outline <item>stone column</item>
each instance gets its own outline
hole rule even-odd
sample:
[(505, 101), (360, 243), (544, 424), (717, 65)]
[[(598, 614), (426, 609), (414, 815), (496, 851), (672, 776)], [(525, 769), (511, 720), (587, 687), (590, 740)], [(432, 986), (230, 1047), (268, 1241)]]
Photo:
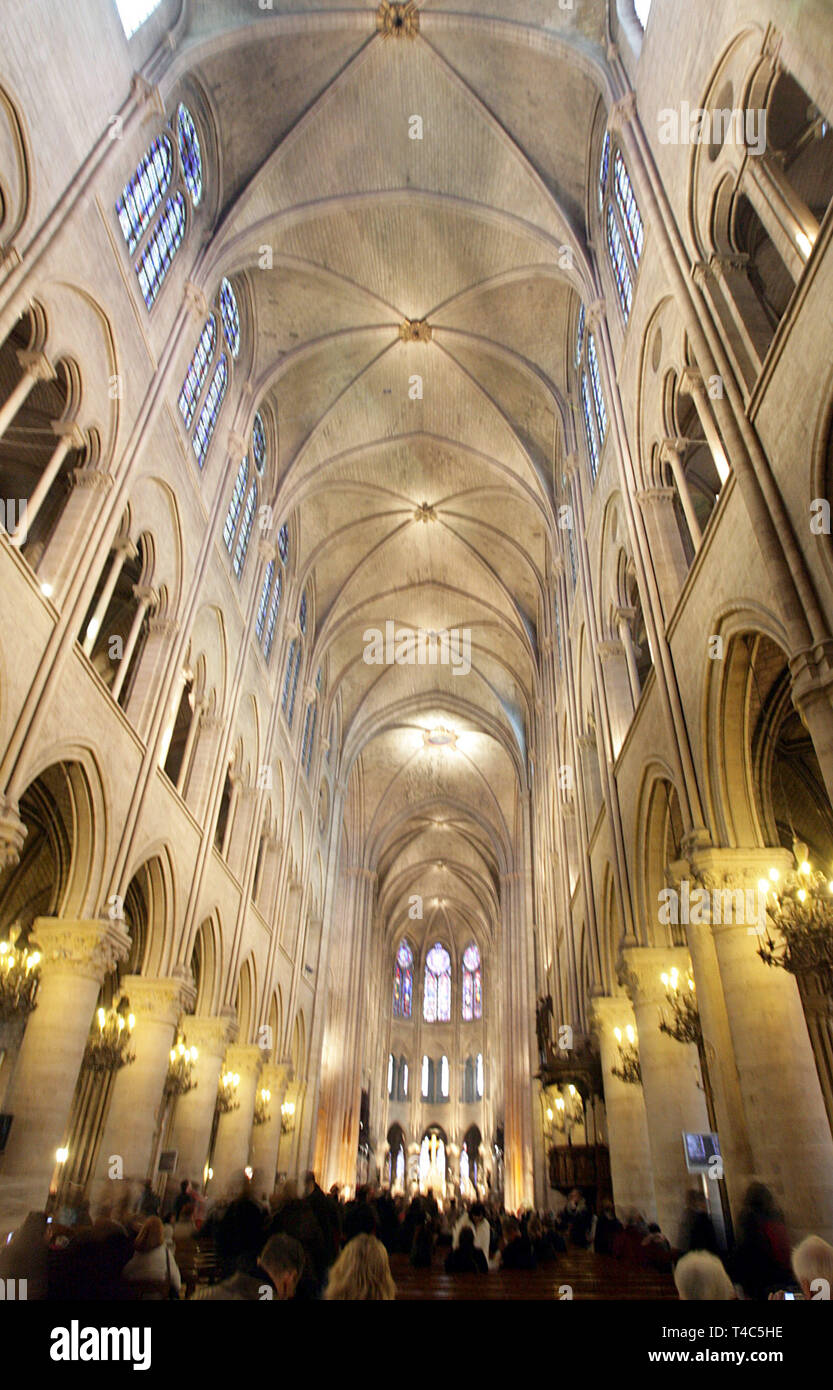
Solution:
[(128, 974), (122, 981), (122, 989), (127, 996), (136, 1021), (130, 1047), (136, 1059), (116, 1074), (100, 1147), (96, 1175), (106, 1186), (110, 1155), (121, 1156), (124, 1179), (140, 1183), (150, 1175), (149, 1171), (172, 1043), (187, 991), (181, 978), (148, 979)]
[(693, 367), (686, 367), (680, 377), (680, 390), (690, 395), (694, 403), (703, 432), (712, 454), (713, 460), (722, 485), (727, 481), (730, 470), (729, 465), (709, 401), (709, 397), (701, 372)]
[(44, 1207), (55, 1167), (57, 1148), (64, 1144), (74, 1090), (101, 984), (106, 974), (129, 953), (130, 941), (121, 921), (36, 918), (31, 935), (42, 952), (42, 971), (36, 1009), (29, 1017), (13, 1080), (5, 1099), (6, 1111), (14, 1116), (5, 1152), (0, 1158), (0, 1228), (16, 1224), (28, 1211)]
[(633, 717), (634, 705), (631, 683), (623, 643), (617, 640), (603, 640), (598, 643), (597, 648), (601, 660), (606, 693), (612, 745), (614, 757), (618, 756)]
[(654, 487), (640, 490), (636, 495), (643, 512), (664, 617), (666, 622), (676, 606), (682, 586), (689, 571), (674, 509), (676, 489), (672, 487)]
[(740, 191), (747, 196), (794, 282), (798, 283), (819, 231), (819, 224), (810, 210), (797, 194), (774, 159), (765, 155), (746, 159), (740, 182)]
[(661, 450), (661, 458), (669, 464), (677, 490), (694, 550), (698, 550), (702, 540), (702, 530), (695, 511), (692, 497), (685, 471), (684, 458), (686, 448), (689, 441), (680, 439), (669, 439), (664, 441)]
[(178, 630), (178, 624), (172, 619), (156, 614), (148, 620), (147, 633), (125, 712), (130, 722), (141, 738), (146, 739), (149, 732), (154, 708), (172, 641)]
[(19, 362), (23, 369), (23, 374), (9, 396), (0, 408), (0, 439), (18, 413), (37, 382), (54, 378), (55, 372), (45, 355), (38, 351), (22, 351), (17, 354)]
[(251, 1165), (254, 1171), (255, 1193), (259, 1196), (264, 1192), (268, 1198), (274, 1188), (281, 1134), (281, 1109), (291, 1074), (291, 1064), (284, 1062), (277, 1064), (270, 1063), (264, 1066), (258, 1079), (257, 1090), (268, 1089), (271, 1094), (267, 1107), (268, 1119), (265, 1123), (252, 1126)]
[(66, 481), (71, 484), (59, 518), (37, 566), (38, 578), (47, 592), (60, 602), (60, 597), (71, 581), (77, 565), (79, 554), (87, 544), (95, 513), (102, 509), (104, 498), (113, 486), (113, 477), (92, 466), (82, 466), (72, 470)]
[(684, 1045), (659, 1031), (660, 1016), (667, 997), (660, 975), (676, 966), (682, 975), (689, 967), (688, 951), (681, 947), (627, 947), (623, 952), (626, 968), (626, 982), (632, 998), (638, 1036), (639, 1052), (658, 1222), (669, 1239), (674, 1241), (691, 1179), (686, 1167), (682, 1135), (684, 1131), (709, 1132), (709, 1126), (704, 1094), (701, 1088), (699, 1064), (695, 1045)]
[(783, 849), (699, 849), (692, 858), (692, 868), (702, 884), (714, 895), (721, 894), (721, 921), (711, 925), (754, 1166), (754, 1176), (767, 1184), (783, 1207), (795, 1241), (813, 1232), (828, 1240), (833, 1239), (833, 1140), (796, 980), (783, 969), (767, 966), (758, 955), (757, 921), (745, 920), (755, 913), (738, 913), (741, 889), (745, 903), (758, 904), (758, 880), (766, 878), (771, 865), (783, 874), (792, 864), (792, 856)]
[(115, 545), (111, 566), (94, 613), (87, 626), (83, 641), (83, 650), (88, 657), (92, 655), (96, 639), (99, 633), (122, 569), (127, 560), (135, 558), (137, 553), (136, 547), (128, 538)]
[(58, 437), (58, 441), (27, 503), (25, 515), (21, 519), (11, 539), (11, 544), (18, 549), (26, 542), (28, 530), (34, 523), (67, 455), (71, 448), (82, 449), (84, 445), (83, 437), (74, 423), (53, 422), (52, 427), (53, 431)]
[(226, 859), (230, 870), (241, 882), (245, 871), (246, 858), (251, 837), (260, 794), (257, 787), (244, 785), (240, 779), (239, 790), (229, 812)]
[[(656, 1202), (651, 1165), (651, 1158), (644, 1093), (641, 1085), (626, 1083), (611, 1073), (619, 1060), (619, 1046), (614, 1034), (616, 1026), (624, 1033), (628, 1025), (636, 1026), (632, 1002), (626, 997), (594, 996), (591, 1001), (591, 1016), (594, 1030), (599, 1040), (603, 1075), (605, 1109), (614, 1200), (620, 1218), (631, 1208), (638, 1208), (650, 1221), (656, 1212)], [(673, 1242), (675, 1232), (668, 1236)]]
[(186, 791), (186, 800), (194, 815), (201, 824), (206, 814), (210, 789), (220, 752), (224, 722), (220, 717), (204, 712), (200, 719), (199, 730), (193, 755), (191, 768)]
[(169, 1147), (177, 1151), (176, 1185), (184, 1179), (203, 1183), (205, 1166), (207, 1162), (220, 1073), (227, 1045), (236, 1021), (232, 1010), (225, 1016), (188, 1016), (182, 1022), (182, 1030), (186, 1046), (197, 1046), (198, 1056), (191, 1075), (195, 1083), (191, 1090), (176, 1099)]
[(220, 1198), (227, 1193), (230, 1185), (242, 1180), (243, 1171), (249, 1162), (255, 1096), (262, 1057), (260, 1049), (254, 1045), (235, 1044), (227, 1048), (221, 1071), (239, 1074), (240, 1078), (237, 1094), (238, 1108), (219, 1117), (216, 1139), (211, 1164), (213, 1170), (212, 1194)]
[(157, 596), (154, 590), (147, 586), (133, 586), (133, 592), (137, 606), (115, 679), (111, 688), (111, 696), (117, 703), (125, 681), (136, 649), (143, 621), (148, 610), (157, 604)]

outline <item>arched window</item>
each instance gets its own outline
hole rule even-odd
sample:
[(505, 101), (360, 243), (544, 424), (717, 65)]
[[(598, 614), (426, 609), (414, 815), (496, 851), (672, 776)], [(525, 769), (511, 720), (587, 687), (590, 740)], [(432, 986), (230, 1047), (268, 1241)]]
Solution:
[[(644, 240), (644, 226), (630, 178), (621, 151), (611, 149), (609, 132), (605, 134), (599, 176), (599, 204), (603, 217), (608, 254), (615, 280), (624, 319), (626, 324), (631, 311), (634, 285), (640, 262)], [(611, 180), (610, 173), (611, 153), (613, 168)]]
[(181, 389), (178, 402), (180, 413), (187, 428), (191, 428), (199, 399), (203, 389), (216, 344), (216, 321), (213, 313), (208, 319), (202, 331)]
[(440, 1079), (439, 1098), (444, 1101), (449, 1100), (449, 1065), (447, 1056), (443, 1055), (440, 1061)]
[[(268, 664), (273, 646), (277, 618), (279, 610), (282, 592), (282, 573), (279, 568), (275, 575), (271, 601), (269, 605), (269, 614), (263, 641), (263, 653)], [(268, 595), (268, 585), (272, 582), (267, 573), (267, 582), (264, 587), (264, 593)]]
[(469, 1021), (482, 1018), (482, 986), (480, 954), (476, 944), (472, 942), (466, 949), (463, 956), (462, 1000), (462, 1014), (463, 1020)]
[(204, 403), (199, 415), (193, 438), (192, 445), (199, 467), (203, 467), (209, 446), (211, 442), (228, 383), (228, 367), (226, 357), (224, 353), (219, 360), (208, 389)]
[(301, 759), (308, 777), (310, 772), (317, 724), (318, 710), (322, 688), (322, 669), (319, 668), (316, 679), (316, 687), (317, 697), (308, 703), (302, 744)]
[(170, 140), (166, 134), (154, 139), (136, 169), (135, 173), (125, 186), (115, 205), (116, 211), (129, 253), (133, 254), (137, 247), (170, 184), (173, 171), (173, 153)]
[(223, 538), (227, 549), (230, 555), (233, 549), (235, 536), (245, 493), (249, 470), (248, 456), (245, 456), (240, 464), (223, 530)]
[(394, 967), (393, 996), (393, 1016), (410, 1019), (412, 1015), (413, 955), (407, 942), (403, 940), (398, 950)]
[(421, 1095), (422, 1099), (432, 1104), (435, 1100), (435, 1086), (436, 1082), (435, 1073), (435, 1066), (433, 1060), (428, 1055), (423, 1055), (422, 1061), (421, 1082)]
[(161, 0), (116, 0), (116, 5), (125, 35), (129, 39), (144, 23), (159, 5)]
[(394, 1073), (395, 1061), (393, 1053), (389, 1054), (387, 1087), (389, 1099), (394, 1099)]
[(476, 1093), (476, 1099), (482, 1099), (484, 1092), (484, 1071), (482, 1054), (477, 1054), (475, 1071)]
[(263, 477), (267, 459), (267, 448), (265, 426), (259, 410), (255, 416), (252, 429), (252, 454), (257, 474)]
[(148, 310), (153, 306), (173, 258), (183, 239), (185, 230), (185, 202), (182, 194), (178, 191), (173, 197), (167, 199), (163, 212), (153, 231), (147, 245), (135, 267), (141, 290)]
[(258, 642), (262, 644), (263, 640), (270, 595), (275, 571), (275, 560), (270, 560), (265, 571), (263, 586), (261, 592), (256, 619), (256, 634)]
[(436, 943), (428, 953), (426, 958), (424, 988), (423, 1017), (426, 1022), (448, 1022), (451, 1017), (451, 965), (449, 953), (440, 943)]
[(474, 1103), (475, 1099), (475, 1072), (473, 1059), (469, 1056), (465, 1061), (464, 1076), (463, 1102), (467, 1104)]
[(399, 1063), (398, 1086), (397, 1096), (400, 1101), (405, 1101), (408, 1097), (409, 1069), (406, 1061), (404, 1057), (400, 1057)]
[(244, 566), (252, 531), (257, 503), (257, 482), (253, 480), (247, 497), (240, 529), (233, 559), (233, 568), (238, 579), (242, 577)]
[(203, 189), (202, 161), (199, 140), (193, 119), (188, 109), (184, 104), (180, 104), (177, 113), (177, 129), (178, 145), (183, 175), (193, 206), (197, 207), (201, 200)]
[(293, 639), (288, 649), (287, 660), (281, 703), (282, 710), (285, 714), (288, 706), (290, 688), (295, 659), (296, 647), (298, 646), (297, 639)]
[(600, 376), (594, 332), (585, 332), (585, 313), (583, 304), (580, 308), (576, 337), (576, 350), (575, 359), (578, 370), (579, 384), (591, 479), (595, 483), (608, 423)]
[(233, 358), (238, 356), (240, 348), (240, 320), (237, 300), (233, 289), (228, 279), (224, 278), (221, 283), (220, 292), (220, 310), (226, 342)]
[(288, 524), (284, 523), (279, 530), (278, 539), (278, 552), (281, 560), (284, 566), (288, 563), (289, 551), (289, 535)]

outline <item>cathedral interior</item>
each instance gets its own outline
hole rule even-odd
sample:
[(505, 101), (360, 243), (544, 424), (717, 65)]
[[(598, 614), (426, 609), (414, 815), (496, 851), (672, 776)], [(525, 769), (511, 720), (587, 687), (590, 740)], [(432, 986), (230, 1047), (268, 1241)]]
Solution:
[(69, 1210), (127, 1183), (166, 1196), (188, 1178), (219, 1197), (245, 1172), (264, 1194), (310, 1170), (349, 1196), (361, 1185), (547, 1211), (575, 1190), (673, 1230), (692, 1185), (728, 1237), (750, 1181), (771, 1189), (793, 1237), (833, 1236), (833, 434), (833, 22), (825, 0), (422, 0), (404, 4), (330, 0), (5, 0), (0, 96), (0, 1233), (12, 1232), (32, 1209)]

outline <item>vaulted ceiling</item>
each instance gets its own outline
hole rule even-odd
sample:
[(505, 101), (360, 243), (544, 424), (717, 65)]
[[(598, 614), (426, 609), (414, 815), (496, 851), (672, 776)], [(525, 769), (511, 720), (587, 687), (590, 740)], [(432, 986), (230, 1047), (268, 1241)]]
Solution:
[[(379, 872), (384, 917), (395, 928), (407, 917), (408, 894), (422, 893), (441, 924), (455, 919), (488, 933), (495, 924), (499, 874), (516, 863), (534, 699), (538, 696), (540, 615), (553, 582), (554, 490), (575, 432), (567, 396), (569, 348), (579, 296), (594, 292), (584, 235), (592, 133), (609, 94), (604, 0), (561, 10), (556, 0), (514, 0), (509, 21), (501, 0), (455, 0), (453, 11), (436, 2), (420, 6), (417, 36), (388, 38), (376, 32), (376, 9), (296, 0), (253, 15), (250, 0), (200, 0), (179, 61), (206, 89), (217, 116), (223, 206), (209, 260), (217, 273), (247, 273), (256, 320), (255, 394), (271, 403), (279, 428), (279, 512), (297, 517), (301, 567), (314, 595), (316, 659), (326, 666), (328, 703), (340, 699), (345, 768), (360, 788), (362, 842), (350, 850)], [(443, 665), (367, 665), (363, 633), (393, 620), (397, 628), (471, 631), (471, 672), (464, 676)], [(399, 330), (406, 320), (428, 322), (430, 341), (404, 341)], [(423, 734), (439, 726), (457, 734), (454, 746), (428, 748)], [(272, 247), (272, 270), (259, 268), (263, 245)]]

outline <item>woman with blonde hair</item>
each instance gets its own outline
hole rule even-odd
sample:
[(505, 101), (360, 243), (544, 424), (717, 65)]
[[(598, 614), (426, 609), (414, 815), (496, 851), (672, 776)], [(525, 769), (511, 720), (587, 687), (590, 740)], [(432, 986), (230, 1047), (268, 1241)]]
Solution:
[(359, 1234), (349, 1241), (337, 1259), (331, 1270), (324, 1298), (330, 1301), (393, 1301), (396, 1295), (396, 1287), (391, 1274), (387, 1251), (377, 1238), (368, 1234)]

